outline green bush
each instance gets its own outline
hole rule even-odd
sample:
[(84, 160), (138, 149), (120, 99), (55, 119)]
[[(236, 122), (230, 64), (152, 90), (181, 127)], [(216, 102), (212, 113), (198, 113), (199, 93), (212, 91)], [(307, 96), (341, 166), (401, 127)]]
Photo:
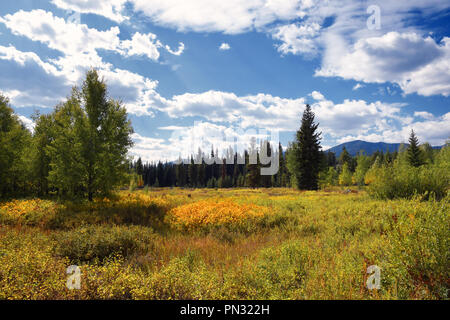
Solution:
[(154, 237), (153, 231), (149, 228), (134, 226), (111, 226), (106, 225), (102, 226), (94, 226), (82, 227), (64, 232), (60, 232), (55, 235), (56, 245), (55, 251), (57, 255), (69, 258), (73, 263), (78, 264), (86, 262), (98, 261), (101, 262), (106, 258), (118, 255), (126, 257), (134, 253), (145, 253), (151, 248)]
[[(393, 165), (384, 165), (377, 168), (372, 168), (374, 178), (369, 186), (368, 191), (370, 195), (376, 198), (382, 199), (411, 198), (417, 195), (421, 196), (425, 199), (432, 197), (440, 199), (445, 197), (450, 186), (450, 171), (448, 159), (441, 155), (442, 161), (438, 161), (434, 164), (417, 167), (410, 166), (400, 155)], [(442, 153), (448, 153), (448, 147), (440, 152)]]
[(392, 248), (387, 249), (388, 257), (383, 267), (385, 278), (392, 283), (396, 283), (396, 287), (400, 288), (397, 296), (401, 299), (433, 298), (444, 299), (449, 299), (450, 259), (450, 239), (449, 235), (450, 225), (449, 207), (450, 198), (448, 197), (440, 201), (430, 201), (422, 205), (417, 200), (413, 210), (394, 211), (388, 218), (392, 227), (389, 239)]
[(308, 253), (308, 248), (299, 241), (290, 241), (278, 247), (272, 247), (264, 249), (259, 253), (256, 262), (249, 261), (242, 272), (236, 274), (237, 278), (229, 279), (228, 288), (234, 287), (235, 292), (229, 293), (235, 299), (295, 299), (302, 296), (302, 289), (303, 283), (307, 275), (307, 271), (309, 263)]

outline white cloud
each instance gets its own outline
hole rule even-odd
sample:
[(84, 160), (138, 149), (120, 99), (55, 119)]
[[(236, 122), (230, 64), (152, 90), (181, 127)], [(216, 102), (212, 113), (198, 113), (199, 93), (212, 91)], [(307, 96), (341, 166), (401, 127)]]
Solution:
[[(277, 129), (281, 131), (294, 131), (298, 129), (300, 118), (307, 100), (306, 98), (288, 99), (265, 94), (260, 94), (248, 96), (238, 96), (232, 93), (216, 91), (209, 91), (196, 94), (188, 93), (176, 96), (171, 99), (160, 100), (159, 110), (167, 113), (171, 118), (199, 117), (214, 123), (225, 123), (238, 125), (244, 128), (254, 127), (270, 129)], [(398, 130), (406, 126), (414, 125), (414, 119), (403, 112), (402, 108), (406, 104), (399, 103), (367, 102), (363, 100), (356, 100), (346, 99), (339, 104), (327, 99), (319, 92), (315, 91), (309, 95), (315, 100), (311, 105), (321, 129), (327, 135), (327, 139), (333, 140), (343, 136), (366, 135), (372, 133), (379, 133), (393, 129)]]
[(127, 19), (129, 19), (122, 14), (122, 10), (124, 9), (125, 4), (128, 0), (65, 0), (52, 0), (51, 2), (58, 7), (62, 9), (67, 10), (73, 11), (81, 13), (90, 13), (100, 15), (110, 19), (116, 22), (120, 23)]
[(325, 55), (321, 69), (316, 72), (317, 76), (333, 77), (333, 76), (371, 83), (379, 83), (390, 82), (397, 83), (406, 94), (416, 92), (425, 96), (439, 94), (450, 96), (450, 38), (444, 38), (439, 45), (430, 37), (424, 38), (415, 33), (405, 33), (391, 32), (381, 36), (358, 40), (351, 49), (343, 48), (336, 50), (332, 49)]
[(314, 91), (310, 94), (314, 100), (320, 101), (325, 99), (323, 95), (322, 93), (321, 95), (321, 93), (317, 91)]
[(256, 29), (258, 30), (273, 22), (281, 20), (289, 20), (304, 16), (304, 10), (312, 5), (312, 0), (273, 0), (269, 1), (263, 0), (230, 0), (226, 1), (218, 0), (193, 0), (189, 1), (169, 0), (129, 0), (134, 6), (134, 10), (141, 12), (148, 17), (155, 23), (163, 26), (175, 28), (180, 31), (213, 32), (222, 32), (228, 34), (237, 34)]
[(431, 113), (424, 111), (417, 111), (415, 112), (414, 113), (414, 117), (417, 117), (422, 118), (428, 120), (430, 120), (434, 119), (434, 115)]
[(381, 132), (368, 134), (350, 135), (338, 139), (338, 143), (342, 143), (354, 140), (363, 140), (371, 142), (379, 142), (381, 141), (391, 143), (407, 143), (411, 130), (413, 129), (421, 142), (422, 143), (427, 142), (435, 146), (439, 146), (444, 145), (450, 136), (450, 112), (433, 120), (429, 120), (414, 122), (408, 125), (398, 128), (390, 128)]
[(26, 128), (32, 132), (34, 132), (35, 125), (36, 125), (34, 121), (24, 116), (20, 115), (18, 117), (19, 119), (23, 124)]
[(219, 48), (219, 50), (226, 51), (231, 49), (230, 45), (227, 43), (222, 43)]
[(352, 90), (355, 91), (363, 87), (364, 87), (364, 85), (359, 83), (357, 83), (353, 88)]
[(120, 46), (125, 52), (126, 56), (139, 55), (145, 55), (150, 59), (156, 61), (160, 58), (160, 54), (158, 50), (159, 47), (157, 41), (157, 36), (151, 33), (147, 34), (135, 33), (131, 40), (126, 40), (122, 42)]
[(57, 50), (63, 53), (67, 56), (72, 56), (79, 60), (99, 60), (97, 50), (108, 50), (116, 52), (125, 56), (144, 55), (152, 60), (156, 61), (160, 58), (159, 48), (165, 48), (170, 54), (179, 55), (184, 51), (184, 44), (181, 42), (177, 51), (173, 51), (169, 46), (163, 44), (158, 40), (156, 35), (151, 33), (145, 34), (135, 33), (130, 40), (125, 40), (121, 41), (119, 37), (120, 31), (119, 27), (112, 27), (108, 30), (104, 31), (100, 31), (94, 28), (90, 28), (86, 25), (67, 21), (65, 19), (54, 16), (53, 13), (42, 10), (35, 10), (27, 12), (20, 10), (12, 15), (8, 14), (4, 18), (0, 18), (0, 22), (4, 23), (15, 35), (24, 36), (34, 41), (37, 41), (45, 44), (50, 48)]
[[(116, 68), (112, 64), (104, 62), (97, 52), (98, 49), (111, 50), (124, 56), (143, 55), (155, 61), (159, 58), (159, 48), (164, 48), (173, 54), (178, 55), (182, 53), (185, 45), (180, 43), (179, 49), (174, 51), (160, 42), (154, 34), (147, 34), (135, 33), (131, 40), (120, 40), (118, 36), (120, 32), (119, 27), (113, 27), (105, 31), (99, 31), (85, 25), (66, 21), (42, 10), (34, 10), (29, 12), (19, 11), (12, 15), (7, 15), (0, 19), (0, 23), (4, 23), (13, 33), (45, 44), (50, 48), (60, 51), (62, 56), (43, 62), (36, 54), (29, 52), (21, 52), (12, 47), (0, 47), (0, 61), (13, 61), (16, 65), (14, 71), (7, 73), (20, 76), (20, 80), (12, 78), (8, 79), (4, 78), (0, 80), (5, 90), (17, 89), (17, 83), (25, 83), (21, 87), (20, 95), (16, 96), (13, 101), (16, 106), (37, 105), (50, 107), (67, 95), (72, 85), (79, 83), (87, 70), (93, 67), (98, 69), (101, 75), (105, 77), (115, 98), (122, 99), (126, 105), (129, 112), (134, 114), (152, 116), (151, 105), (158, 105), (162, 99), (155, 90), (158, 83), (138, 74)], [(48, 79), (44, 82), (36, 80), (37, 76)], [(42, 89), (42, 83), (46, 83), (46, 89)], [(31, 75), (24, 77), (24, 73)], [(47, 89), (48, 96), (44, 95)], [(10, 63), (7, 68), (12, 68)], [(15, 71), (20, 68), (20, 72)]]
[(70, 83), (66, 77), (53, 65), (42, 61), (35, 53), (18, 51), (14, 46), (5, 47), (0, 45), (0, 68), (4, 74), (9, 76), (0, 77), (0, 86), (11, 99), (11, 103), (15, 106), (37, 106), (44, 107), (53, 106), (59, 102), (70, 90)]
[(282, 42), (281, 44), (277, 45), (278, 51), (284, 54), (292, 53), (293, 54), (301, 54), (307, 57), (311, 57), (316, 55), (318, 50), (318, 45), (317, 40), (321, 26), (317, 23), (305, 24), (294, 23), (278, 27), (273, 30), (273, 38)]
[(185, 48), (185, 44), (181, 42), (180, 41), (178, 49), (176, 51), (171, 49), (170, 46), (166, 45), (164, 47), (168, 52), (174, 55), (179, 56), (184, 52)]
[(297, 119), (304, 106), (305, 99), (285, 99), (264, 94), (240, 97), (233, 93), (217, 91), (207, 91), (207, 92), (196, 94), (188, 93), (181, 95), (174, 96), (172, 99), (166, 100), (157, 108), (174, 118), (194, 116), (204, 117), (206, 119), (213, 122), (222, 122), (235, 123), (239, 122), (242, 127), (246, 128), (256, 124), (261, 127), (268, 128), (283, 128), (290, 127), (297, 122)]

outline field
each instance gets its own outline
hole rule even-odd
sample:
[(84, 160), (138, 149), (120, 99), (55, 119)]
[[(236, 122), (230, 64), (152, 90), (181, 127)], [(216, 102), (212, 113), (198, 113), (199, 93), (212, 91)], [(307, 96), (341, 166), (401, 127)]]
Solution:
[[(191, 190), (174, 188), (132, 192), (122, 191), (112, 198), (97, 199), (93, 202), (63, 202), (41, 199), (26, 199), (0, 203), (0, 299), (447, 299), (450, 279), (449, 250), (449, 199), (422, 201), (418, 199), (385, 201), (372, 199), (362, 190), (345, 191), (338, 188), (316, 192), (304, 192), (287, 189), (205, 189)], [(65, 286), (69, 275), (65, 272), (70, 265), (81, 266), (81, 289), (71, 291)], [(380, 289), (367, 289), (368, 267), (373, 265), (381, 268)]]

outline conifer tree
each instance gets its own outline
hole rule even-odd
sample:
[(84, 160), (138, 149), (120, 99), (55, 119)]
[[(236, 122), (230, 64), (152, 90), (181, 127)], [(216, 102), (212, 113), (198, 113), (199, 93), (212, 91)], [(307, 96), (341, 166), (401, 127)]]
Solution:
[(292, 145), (292, 149), (289, 153), (288, 164), (288, 168), (293, 178), (293, 185), (299, 189), (314, 190), (318, 190), (318, 178), (320, 166), (321, 155), (320, 151), (321, 147), (320, 145), (321, 133), (317, 131), (319, 125), (314, 123), (315, 116), (308, 104), (303, 115), (301, 126), (296, 135), (296, 140)]
[(411, 130), (411, 132), (409, 140), (409, 146), (407, 150), (408, 160), (411, 166), (418, 167), (422, 165), (423, 163), (423, 156), (422, 151), (419, 147), (419, 141), (413, 130)]

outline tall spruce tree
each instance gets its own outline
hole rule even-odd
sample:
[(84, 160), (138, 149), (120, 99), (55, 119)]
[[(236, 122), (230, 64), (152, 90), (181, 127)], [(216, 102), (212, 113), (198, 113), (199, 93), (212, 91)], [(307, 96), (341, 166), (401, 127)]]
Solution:
[(312, 190), (318, 190), (318, 177), (320, 168), (321, 152), (320, 139), (321, 133), (317, 131), (319, 124), (314, 123), (315, 115), (308, 104), (303, 115), (301, 126), (296, 135), (296, 140), (292, 145), (292, 149), (289, 153), (288, 162), (288, 168), (294, 179), (293, 182), (294, 186), (299, 189)]
[(419, 141), (413, 130), (411, 130), (411, 132), (409, 140), (409, 146), (407, 150), (409, 164), (415, 167), (418, 167), (424, 164), (422, 151), (419, 147)]

